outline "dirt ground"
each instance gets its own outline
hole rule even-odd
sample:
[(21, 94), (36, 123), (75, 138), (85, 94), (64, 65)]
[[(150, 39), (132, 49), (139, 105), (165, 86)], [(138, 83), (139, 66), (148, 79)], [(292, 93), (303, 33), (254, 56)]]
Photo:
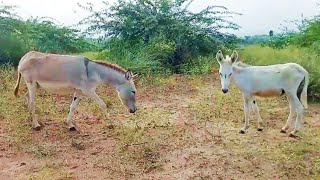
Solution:
[[(306, 113), (302, 129), (297, 139), (291, 138), (286, 134), (280, 133), (280, 128), (284, 125), (288, 115), (288, 106), (285, 97), (266, 99), (258, 99), (262, 117), (265, 121), (265, 129), (261, 132), (256, 130), (255, 115), (251, 117), (250, 128), (246, 134), (238, 134), (244, 119), (242, 99), (240, 91), (233, 87), (229, 93), (225, 95), (220, 92), (220, 81), (214, 75), (196, 76), (147, 77), (139, 79), (137, 86), (138, 112), (133, 115), (129, 114), (117, 98), (114, 90), (104, 87), (99, 88), (99, 93), (108, 105), (109, 118), (115, 125), (114, 129), (109, 129), (107, 121), (96, 104), (87, 98), (83, 97), (74, 116), (78, 132), (68, 132), (65, 121), (72, 96), (64, 97), (42, 93), (38, 94), (36, 103), (38, 118), (43, 125), (42, 131), (32, 131), (28, 117), (28, 113), (23, 96), (15, 99), (12, 92), (15, 81), (15, 77), (12, 72), (11, 76), (2, 74), (0, 88), (0, 179), (154, 179), (309, 179), (320, 179), (320, 104), (309, 102), (309, 109)], [(19, 93), (24, 94), (27, 90), (22, 86)]]

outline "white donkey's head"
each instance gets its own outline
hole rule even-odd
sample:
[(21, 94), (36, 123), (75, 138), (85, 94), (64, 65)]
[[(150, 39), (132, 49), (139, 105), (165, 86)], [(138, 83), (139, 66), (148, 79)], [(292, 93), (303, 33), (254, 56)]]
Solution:
[(216, 58), (220, 66), (219, 71), (221, 82), (221, 86), (223, 94), (228, 92), (231, 79), (231, 78), (233, 71), (232, 67), (233, 63), (237, 62), (238, 58), (238, 53), (235, 51), (233, 51), (233, 53), (231, 56), (231, 57), (227, 55), (225, 59), (221, 50), (219, 50), (216, 55)]
[(136, 90), (135, 85), (133, 79), (134, 76), (131, 71), (127, 71), (125, 74), (125, 83), (118, 86), (117, 89), (119, 97), (124, 105), (125, 105), (130, 113), (134, 113), (137, 109), (136, 102)]

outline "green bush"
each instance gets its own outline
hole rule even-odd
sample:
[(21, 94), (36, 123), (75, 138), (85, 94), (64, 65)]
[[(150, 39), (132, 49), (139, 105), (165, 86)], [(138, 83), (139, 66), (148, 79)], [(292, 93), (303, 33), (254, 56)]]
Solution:
[(311, 46), (315, 43), (320, 43), (320, 38), (319, 34), (320, 30), (320, 18), (318, 17), (316, 17), (311, 20), (305, 22), (304, 26), (301, 27), (301, 32), (296, 34), (293, 38), (293, 44), (295, 44), (301, 47), (309, 47)]
[[(160, 63), (159, 61), (153, 61), (154, 59), (161, 60), (161, 55), (157, 52), (159, 54), (151, 54), (154, 52), (154, 48), (141, 44), (135, 43), (135, 46), (130, 45), (131, 43), (127, 41), (117, 39), (113, 39), (106, 44), (105, 49), (99, 52), (85, 52), (80, 54), (94, 60), (104, 60), (111, 63), (115, 63), (127, 69), (133, 70), (136, 73), (143, 74), (151, 72), (163, 73), (161, 72), (163, 71), (167, 72)], [(163, 51), (159, 51), (160, 53)]]
[(203, 57), (201, 56), (197, 58), (189, 61), (189, 62), (183, 65), (181, 69), (182, 73), (187, 74), (195, 75), (204, 74), (210, 73), (212, 70), (213, 64), (216, 63), (215, 58), (214, 56)]
[(12, 65), (17, 66), (18, 62), (17, 60), (18, 60), (23, 56), (26, 51), (26, 49), (21, 40), (17, 37), (8, 33), (4, 34), (3, 33), (0, 37), (0, 65), (2, 64), (6, 64), (8, 63)]
[[(227, 10), (227, 8), (219, 6), (210, 6), (197, 13), (192, 12), (188, 10), (188, 6), (192, 3), (193, 0), (131, 0), (133, 1), (118, 0), (115, 4), (103, 3), (107, 6), (102, 7), (100, 11), (95, 11), (92, 6), (82, 7), (92, 14), (80, 23), (89, 25), (88, 32), (98, 32), (102, 35), (102, 39), (107, 40), (110, 45), (108, 49), (110, 49), (110, 56), (119, 60), (124, 59), (129, 59), (134, 60), (139, 58), (149, 63), (153, 62), (169, 68), (173, 72), (180, 73), (182, 65), (188, 63), (192, 59), (196, 59), (200, 56), (207, 56), (222, 46), (226, 45), (231, 46), (235, 44), (237, 38), (229, 34), (223, 33), (222, 29), (239, 29), (238, 25), (229, 20), (230, 16), (237, 14)], [(120, 47), (116, 46), (119, 42), (122, 46)]]
[(17, 65), (20, 59), (26, 52), (31, 50), (35, 50), (43, 52), (60, 53), (76, 53), (96, 49), (96, 46), (94, 42), (85, 38), (84, 36), (79, 33), (79, 30), (63, 26), (59, 26), (50, 20), (43, 18), (29, 19), (25, 21), (21, 18), (14, 14), (15, 6), (7, 6), (0, 3), (0, 64), (9, 63), (15, 65)]

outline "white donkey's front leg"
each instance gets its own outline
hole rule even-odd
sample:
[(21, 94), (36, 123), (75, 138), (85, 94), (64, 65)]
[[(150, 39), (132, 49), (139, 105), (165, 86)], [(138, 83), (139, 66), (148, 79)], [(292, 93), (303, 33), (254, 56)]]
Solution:
[(244, 126), (240, 131), (241, 134), (245, 134), (246, 131), (249, 127), (250, 111), (250, 102), (252, 98), (249, 96), (243, 95), (244, 105), (245, 118), (245, 122)]
[(72, 103), (71, 103), (67, 119), (67, 122), (66, 120), (69, 130), (72, 131), (76, 131), (75, 125), (74, 125), (73, 121), (72, 116), (79, 103), (80, 99), (80, 97), (79, 93), (75, 92), (73, 98)]
[(258, 106), (257, 102), (254, 98), (252, 101), (252, 107), (255, 113), (256, 113), (257, 119), (257, 129), (258, 131), (262, 131), (263, 129), (263, 121), (260, 115), (260, 110)]

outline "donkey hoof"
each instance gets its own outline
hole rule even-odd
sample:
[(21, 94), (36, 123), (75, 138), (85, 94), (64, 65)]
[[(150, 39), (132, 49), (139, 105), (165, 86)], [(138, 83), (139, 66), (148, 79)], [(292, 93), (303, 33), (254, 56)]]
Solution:
[(290, 133), (289, 136), (289, 137), (293, 138), (297, 138), (298, 136), (294, 134)]
[(282, 129), (281, 129), (280, 133), (286, 133), (286, 131)]
[(37, 126), (32, 128), (34, 129), (32, 130), (39, 131), (41, 130), (41, 126)]
[(263, 131), (263, 128), (257, 128), (257, 131)]
[(244, 130), (240, 130), (239, 134), (240, 133), (241, 134), (245, 134), (245, 131)]
[(70, 126), (69, 131), (76, 131), (76, 128), (75, 127), (71, 127)]

